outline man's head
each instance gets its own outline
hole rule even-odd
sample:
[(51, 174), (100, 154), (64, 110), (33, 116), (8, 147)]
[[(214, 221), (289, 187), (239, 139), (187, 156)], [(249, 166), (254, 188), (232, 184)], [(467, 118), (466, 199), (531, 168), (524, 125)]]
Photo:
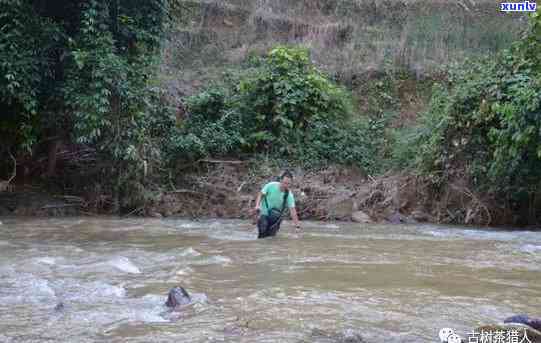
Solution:
[(280, 187), (283, 191), (289, 189), (293, 176), (290, 171), (284, 171), (282, 175), (280, 177)]

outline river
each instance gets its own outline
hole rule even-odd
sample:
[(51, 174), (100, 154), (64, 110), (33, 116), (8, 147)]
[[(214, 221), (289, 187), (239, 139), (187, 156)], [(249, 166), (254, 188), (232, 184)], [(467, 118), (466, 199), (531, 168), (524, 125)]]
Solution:
[[(348, 335), (359, 333), (369, 342), (438, 342), (438, 330), (446, 326), (464, 334), (478, 325), (494, 323), (518, 312), (541, 316), (541, 232), (525, 231), (507, 231), (428, 225), (389, 226), (342, 223), (304, 222), (304, 232), (296, 234), (287, 222), (277, 237), (258, 241), (252, 225), (244, 221), (218, 220), (192, 221), (176, 219), (121, 219), (106, 217), (35, 219), (3, 218), (0, 227), (0, 342), (319, 342), (316, 333), (320, 330)], [(193, 295), (194, 303), (171, 313), (164, 305), (168, 290), (177, 285), (183, 286)], [(54, 309), (61, 302), (64, 308)]]

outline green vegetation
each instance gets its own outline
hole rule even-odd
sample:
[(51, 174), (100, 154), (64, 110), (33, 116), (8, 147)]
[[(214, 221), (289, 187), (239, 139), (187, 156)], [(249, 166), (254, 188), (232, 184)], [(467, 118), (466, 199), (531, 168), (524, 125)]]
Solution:
[[(439, 9), (434, 7), (417, 21), (399, 17), (363, 14), (373, 30), (361, 30), (365, 36), (353, 34), (360, 29), (349, 22), (315, 26), (290, 15), (283, 19), (260, 12), (252, 22), (247, 3), (242, 6), (167, 0), (137, 1), (118, 0), (106, 2), (92, 0), (47, 2), (40, 0), (0, 0), (0, 140), (2, 161), (11, 153), (17, 156), (19, 169), (38, 170), (37, 175), (50, 178), (44, 181), (79, 194), (98, 193), (95, 204), (114, 212), (129, 212), (145, 206), (162, 188), (169, 187), (182, 166), (206, 157), (265, 158), (310, 168), (333, 164), (358, 166), (370, 174), (406, 169), (431, 179), (436, 190), (462, 178), (469, 188), (497, 199), (508, 209), (521, 212), (525, 207), (529, 213), (523, 222), (536, 222), (535, 213), (541, 205), (541, 16), (533, 14), (527, 32), (508, 50), (494, 57), (469, 60), (445, 69), (432, 89), (433, 78), (420, 79), (422, 67), (413, 62), (422, 60), (426, 66), (456, 59), (451, 55), (461, 49), (475, 51), (472, 56), (482, 55), (506, 45), (512, 34), (500, 39), (496, 31), (486, 30), (488, 46), (467, 43), (477, 34), (455, 23), (446, 13), (437, 18), (427, 14)], [(210, 69), (218, 72), (225, 62), (231, 68), (206, 88), (184, 98), (186, 114), (176, 113), (163, 88), (157, 66), (208, 67), (200, 52), (207, 51)], [(356, 2), (321, 2), (321, 11), (330, 19), (342, 18), (340, 9), (356, 10)], [(60, 168), (64, 174), (55, 179), (57, 143), (61, 141), (73, 157)], [(234, 26), (250, 28), (262, 44), (251, 50), (234, 30)], [(177, 18), (176, 33), (182, 38), (177, 45), (163, 44), (172, 12)], [(382, 39), (379, 22), (388, 23), (395, 43), (369, 47)], [(290, 38), (291, 33), (301, 41), (313, 37), (311, 49), (277, 44)], [(435, 28), (443, 22), (455, 28), (444, 38)], [(48, 167), (40, 166), (35, 154), (47, 152)], [(224, 54), (222, 48), (236, 46), (239, 54)], [(359, 66), (368, 60), (378, 62), (363, 72)], [(298, 2), (299, 10), (314, 11), (306, 2)], [(200, 22), (208, 27), (218, 25), (215, 30), (198, 31)], [(427, 97), (431, 99), (427, 110), (418, 115)], [(11, 166), (1, 165), (2, 177), (11, 171)], [(439, 51), (434, 61), (428, 61), (429, 51)], [(488, 22), (490, 27), (499, 25), (501, 17)], [(175, 61), (162, 62), (162, 53)], [(182, 79), (182, 75), (168, 75), (169, 79)], [(411, 47), (409, 41), (428, 45)], [(223, 47), (215, 43), (224, 35)], [(398, 4), (395, 13), (404, 12)]]
[(515, 210), (527, 208), (530, 216), (522, 218), (522, 223), (535, 223), (535, 210), (541, 203), (539, 186), (541, 182), (541, 65), (539, 57), (541, 53), (539, 39), (541, 18), (536, 13), (531, 19), (529, 31), (525, 37), (495, 59), (488, 59), (464, 64), (450, 69), (447, 82), (436, 85), (429, 110), (420, 117), (418, 127), (398, 134), (394, 157), (399, 165), (407, 165), (431, 176), (436, 184), (443, 185), (458, 177), (465, 177), (476, 190), (495, 195), (502, 204)]
[(285, 158), (310, 166), (332, 163), (360, 165), (371, 172), (375, 171), (378, 146), (381, 142), (383, 126), (381, 122), (353, 116), (353, 106), (350, 93), (327, 78), (311, 64), (307, 49), (278, 47), (271, 50), (266, 57), (252, 59), (245, 71), (223, 83), (186, 99), (189, 115), (174, 137), (170, 156), (176, 160), (184, 158), (193, 159), (208, 155), (237, 155), (241, 153), (267, 153), (279, 158)]
[[(2, 115), (0, 119), (0, 134), (3, 149), (24, 156), (41, 144), (53, 140), (72, 141), (94, 149), (100, 169), (97, 173), (107, 180), (106, 188), (113, 189), (113, 207), (118, 208), (119, 193), (129, 187), (127, 180), (136, 180), (142, 176), (142, 168), (128, 167), (135, 165), (141, 166), (143, 162), (157, 156), (155, 142), (162, 132), (157, 132), (155, 122), (167, 120), (167, 112), (155, 108), (161, 105), (155, 101), (158, 97), (150, 82), (154, 73), (154, 69), (167, 19), (168, 2), (164, 0), (142, 1), (59, 1), (55, 2), (22, 0), (0, 0), (0, 15), (2, 22), (0, 40), (0, 100)], [(54, 166), (50, 166), (49, 171), (54, 171)]]

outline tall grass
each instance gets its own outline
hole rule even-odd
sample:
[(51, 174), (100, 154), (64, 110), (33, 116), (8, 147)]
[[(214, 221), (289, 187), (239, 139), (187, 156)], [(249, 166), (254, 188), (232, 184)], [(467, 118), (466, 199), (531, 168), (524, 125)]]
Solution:
[(171, 36), (171, 43), (168, 47), (171, 56), (169, 60), (177, 69), (204, 68), (212, 65), (219, 66), (236, 63), (248, 54), (264, 52), (270, 47), (280, 43), (303, 45), (311, 49), (313, 59), (320, 67), (332, 74), (352, 74), (375, 70), (404, 69), (415, 72), (419, 76), (437, 70), (441, 65), (479, 55), (493, 54), (510, 44), (517, 37), (522, 24), (520, 16), (500, 13), (497, 4), (492, 1), (455, 1), (426, 0), (420, 1), (388, 0), (221, 0), (189, 1), (182, 2), (184, 10), (177, 12), (177, 24)]

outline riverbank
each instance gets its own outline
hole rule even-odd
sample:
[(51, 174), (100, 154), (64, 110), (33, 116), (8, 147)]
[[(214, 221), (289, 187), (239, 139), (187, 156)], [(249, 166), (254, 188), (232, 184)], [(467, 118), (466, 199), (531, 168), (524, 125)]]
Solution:
[[(495, 200), (486, 195), (476, 193), (468, 188), (466, 180), (458, 179), (438, 189), (426, 178), (406, 173), (389, 173), (379, 176), (372, 176), (355, 167), (332, 166), (316, 170), (304, 170), (300, 168), (292, 168), (294, 175), (293, 191), (301, 219), (327, 221), (352, 221), (364, 223), (409, 223), (424, 222), (446, 224), (487, 225), (516, 225), (516, 218), (502, 209)], [(155, 187), (152, 196), (138, 208), (126, 209), (120, 215), (127, 216), (131, 215), (155, 217), (214, 218), (251, 219), (257, 193), (264, 183), (272, 181), (282, 170), (268, 161), (214, 160), (199, 161), (172, 177), (168, 186)], [(111, 196), (104, 192), (77, 192), (73, 194), (59, 194), (36, 187), (16, 185), (11, 192), (0, 193), (0, 215), (31, 216), (61, 216), (111, 214)]]

